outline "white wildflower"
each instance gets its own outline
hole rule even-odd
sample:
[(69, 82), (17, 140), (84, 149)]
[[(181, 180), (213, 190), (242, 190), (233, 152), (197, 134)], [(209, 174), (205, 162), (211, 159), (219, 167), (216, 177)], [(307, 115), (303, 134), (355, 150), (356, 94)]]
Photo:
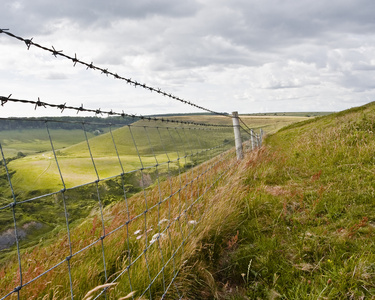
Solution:
[(157, 239), (158, 238), (160, 234), (158, 233), (157, 233), (153, 235), (152, 239)]
[(139, 235), (139, 237), (138, 235), (136, 239), (138, 240), (142, 238), (142, 235)]
[(196, 225), (197, 223), (197, 221), (193, 220), (191, 220), (187, 222), (189, 223), (187, 224)]
[(161, 220), (160, 220), (158, 224), (159, 226), (161, 224), (169, 221), (169, 220), (165, 218)]
[(165, 236), (165, 234), (161, 233), (159, 234), (158, 232), (156, 235), (155, 233), (150, 241), (150, 244), (152, 244), (158, 240), (160, 238), (164, 238)]
[(141, 230), (138, 230), (134, 232), (134, 235), (139, 235), (137, 234), (141, 233)]

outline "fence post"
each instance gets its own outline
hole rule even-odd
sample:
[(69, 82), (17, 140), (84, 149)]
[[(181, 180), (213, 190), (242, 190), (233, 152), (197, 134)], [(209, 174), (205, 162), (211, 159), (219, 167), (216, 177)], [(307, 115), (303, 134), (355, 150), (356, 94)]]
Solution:
[(255, 149), (255, 144), (254, 135), (255, 137), (254, 131), (252, 128), (250, 131), (251, 146), (251, 150), (254, 151)]
[(237, 111), (233, 112), (232, 111), (232, 116), (234, 132), (235, 140), (235, 145), (237, 157), (237, 160), (239, 160), (243, 159), (243, 152), (242, 141), (240, 131), (240, 126), (239, 122), (238, 113)]
[(264, 135), (263, 129), (260, 129), (260, 148), (262, 146), (263, 142), (263, 133)]

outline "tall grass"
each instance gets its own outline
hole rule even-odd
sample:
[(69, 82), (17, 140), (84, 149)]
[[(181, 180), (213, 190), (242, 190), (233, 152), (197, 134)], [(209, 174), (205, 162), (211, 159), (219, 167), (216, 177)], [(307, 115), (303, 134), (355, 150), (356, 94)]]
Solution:
[(186, 280), (182, 282), (189, 299), (375, 299), (375, 219), (374, 200), (375, 164), (373, 152), (375, 148), (374, 128), (375, 104), (365, 106), (302, 123), (292, 125), (267, 138), (265, 146), (254, 156), (246, 158), (237, 169), (238, 184), (228, 194), (234, 196), (231, 216), (225, 219), (224, 225), (217, 225), (199, 241), (200, 248), (186, 265), (184, 275)]
[[(179, 292), (174, 285), (170, 285), (190, 251), (186, 247), (194, 230), (212, 205), (210, 201), (211, 188), (234, 160), (232, 151), (226, 152), (232, 145), (227, 138), (234, 134), (229, 130), (202, 130), (187, 128), (148, 127), (141, 125), (129, 126), (66, 148), (13, 160), (8, 163), (16, 199), (16, 205), (6, 205), (11, 197), (2, 198), (1, 223), (10, 232), (16, 221), (18, 230), (22, 235), (18, 252), (15, 246), (2, 249), (0, 264), (0, 295), (4, 296), (19, 288), (11, 297), (18, 295), (20, 299), (68, 299), (73, 295), (75, 299), (85, 298), (89, 291), (100, 299), (108, 298), (115, 299), (129, 295), (151, 298), (169, 292)], [(120, 163), (123, 157), (139, 161), (131, 172), (127, 172), (130, 161)], [(79, 178), (85, 183), (69, 176), (69, 171), (76, 176), (81, 177), (79, 170), (91, 178)], [(92, 163), (82, 164), (81, 159)], [(52, 141), (54, 131), (50, 130)]]
[[(62, 220), (53, 233), (54, 239), (39, 240), (36, 246), (27, 248), (21, 252), (22, 280), (23, 284), (40, 275), (42, 276), (24, 286), (20, 292), (21, 299), (70, 299), (70, 284), (68, 268), (70, 268), (74, 297), (80, 299), (97, 286), (109, 283), (115, 283), (106, 293), (108, 299), (117, 299), (132, 293), (138, 296), (156, 297), (167, 291), (168, 285), (179, 270), (180, 266), (189, 257), (194, 246), (192, 242), (192, 232), (205, 226), (207, 214), (212, 206), (216, 207), (215, 198), (211, 198), (214, 192), (209, 188), (234, 158), (233, 154), (228, 153), (226, 157), (217, 158), (212, 161), (202, 164), (176, 177), (171, 178), (132, 197), (107, 207), (103, 211), (103, 224), (99, 204), (93, 203), (91, 216), (75, 224), (70, 224), (71, 229), (68, 235)], [(0, 292), (1, 296), (12, 291), (21, 282), (16, 253), (2, 263), (0, 274), (2, 281)], [(68, 191), (62, 196), (55, 196), (54, 202), (58, 205), (66, 204), (68, 214), (76, 204), (76, 199)], [(96, 187), (94, 183), (89, 189), (85, 187), (86, 193), (95, 192)], [(170, 293), (181, 293), (172, 286)], [(70, 255), (69, 264), (64, 259)], [(97, 289), (96, 294), (103, 290)], [(43, 201), (48, 202), (47, 196)], [(43, 273), (53, 267), (51, 271)], [(153, 283), (150, 287), (150, 279)]]

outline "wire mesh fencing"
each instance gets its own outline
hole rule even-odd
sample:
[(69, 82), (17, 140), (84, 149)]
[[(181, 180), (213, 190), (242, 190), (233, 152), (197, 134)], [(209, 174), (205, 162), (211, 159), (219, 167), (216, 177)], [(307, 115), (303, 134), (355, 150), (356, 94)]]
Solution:
[[(235, 162), (233, 128), (229, 126), (212, 126), (181, 124), (142, 120), (135, 122), (120, 119), (115, 122), (64, 121), (29, 119), (20, 120), (0, 119), (0, 148), (1, 152), (0, 179), (1, 196), (0, 201), (0, 299), (83, 299), (117, 299), (122, 297), (155, 299), (164, 298), (170, 293), (183, 297), (174, 282), (184, 261), (189, 255), (185, 248), (197, 225), (202, 220), (212, 204), (206, 196)], [(22, 143), (16, 134), (29, 136), (29, 141)], [(250, 144), (252, 135), (246, 130), (244, 135)]]
[[(188, 245), (196, 230), (214, 204), (210, 199), (210, 193), (214, 193), (217, 184), (236, 163), (234, 145), (233, 126), (225, 122), (218, 124), (181, 119), (173, 120), (161, 117), (139, 116), (111, 110), (92, 109), (61, 104), (53, 104), (40, 100), (18, 99), (10, 96), (0, 96), (1, 107), (12, 104), (32, 105), (34, 109), (55, 108), (62, 112), (67, 111), (83, 112), (108, 117), (92, 119), (83, 118), (23, 119), (0, 119), (0, 299), (135, 299), (184, 298), (175, 281), (189, 254)], [(46, 47), (12, 33), (5, 29), (0, 29), (0, 33), (25, 43), (28, 49), (33, 46), (58, 58), (70, 60), (74, 66), (80, 65), (131, 85), (145, 89), (227, 120), (231, 118), (230, 114), (217, 112), (161, 90), (84, 61), (55, 49)], [(240, 137), (246, 150), (254, 150), (261, 145), (262, 132), (258, 135), (242, 121)]]

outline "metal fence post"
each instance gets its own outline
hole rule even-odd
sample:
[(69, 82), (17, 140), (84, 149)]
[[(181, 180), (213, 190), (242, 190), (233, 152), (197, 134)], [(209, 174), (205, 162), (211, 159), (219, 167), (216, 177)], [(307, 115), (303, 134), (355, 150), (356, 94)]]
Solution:
[(235, 143), (237, 158), (237, 160), (239, 160), (243, 159), (243, 152), (242, 141), (240, 131), (240, 127), (238, 115), (238, 112), (234, 111), (232, 114), (233, 125), (235, 138)]

